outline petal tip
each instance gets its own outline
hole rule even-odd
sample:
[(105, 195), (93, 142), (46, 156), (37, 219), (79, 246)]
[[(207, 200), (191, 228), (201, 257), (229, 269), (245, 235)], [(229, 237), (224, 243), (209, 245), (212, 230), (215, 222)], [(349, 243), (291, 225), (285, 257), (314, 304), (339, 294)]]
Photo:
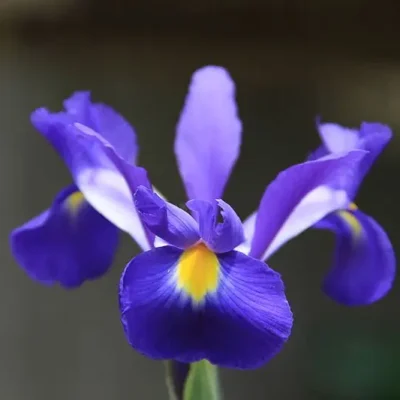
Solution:
[(36, 127), (36, 124), (41, 122), (45, 119), (49, 118), (51, 115), (51, 114), (48, 109), (44, 107), (42, 107), (35, 109), (30, 115), (30, 119), (32, 124)]
[(215, 92), (219, 90), (223, 90), (228, 92), (233, 93), (235, 89), (234, 83), (229, 73), (225, 68), (218, 66), (213, 66), (209, 65), (201, 68), (195, 71), (192, 76), (191, 91), (198, 91), (196, 90)]

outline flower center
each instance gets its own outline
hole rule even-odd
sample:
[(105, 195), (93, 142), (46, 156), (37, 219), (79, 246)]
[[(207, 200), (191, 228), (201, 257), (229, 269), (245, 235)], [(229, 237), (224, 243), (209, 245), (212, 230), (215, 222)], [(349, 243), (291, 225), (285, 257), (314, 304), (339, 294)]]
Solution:
[(201, 302), (205, 297), (207, 293), (214, 292), (218, 286), (220, 265), (217, 257), (205, 244), (200, 243), (183, 252), (178, 262), (177, 275), (177, 280), (178, 288), (185, 291), (192, 299), (196, 303)]

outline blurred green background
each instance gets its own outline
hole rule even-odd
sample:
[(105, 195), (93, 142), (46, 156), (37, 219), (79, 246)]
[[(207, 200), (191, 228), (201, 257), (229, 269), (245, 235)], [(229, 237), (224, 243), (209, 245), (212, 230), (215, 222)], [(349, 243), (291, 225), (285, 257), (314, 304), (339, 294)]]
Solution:
[[(47, 208), (56, 192), (71, 181), (67, 170), (47, 143), (29, 124), (30, 111), (43, 105), (60, 110), (62, 100), (78, 89), (91, 89), (94, 99), (112, 105), (134, 125), (140, 141), (140, 163), (147, 167), (156, 186), (173, 202), (182, 203), (185, 197), (173, 154), (174, 129), (192, 71), (208, 63), (226, 66), (238, 85), (237, 96), (244, 127), (242, 153), (224, 197), (244, 217), (254, 210), (266, 185), (284, 168), (303, 159), (319, 143), (313, 120), (318, 113), (326, 120), (357, 126), (363, 120), (389, 123), (396, 133), (400, 128), (400, 42), (399, 5), (397, 1), (263, 0), (187, 1), (3, 0), (0, 4), (0, 119), (1, 123), (0, 174), (2, 193), (0, 200), (1, 233), (0, 312), (0, 398), (5, 400), (130, 399), (157, 400), (166, 398), (162, 365), (136, 354), (125, 341), (119, 320), (116, 286), (123, 266), (139, 249), (125, 236), (113, 269), (104, 278), (73, 291), (44, 287), (30, 280), (14, 262), (8, 248), (8, 231)], [(283, 248), (268, 264), (282, 273), (296, 319), (293, 334), (283, 351), (261, 370), (244, 372), (222, 370), (226, 400), (294, 400), (400, 399), (399, 285), (381, 302), (364, 308), (344, 308), (325, 297), (319, 287), (332, 255), (334, 237), (320, 231), (309, 231)], [(397, 250), (400, 237), (399, 140), (395, 137), (364, 183), (356, 203), (366, 212), (374, 216), (386, 229)]]

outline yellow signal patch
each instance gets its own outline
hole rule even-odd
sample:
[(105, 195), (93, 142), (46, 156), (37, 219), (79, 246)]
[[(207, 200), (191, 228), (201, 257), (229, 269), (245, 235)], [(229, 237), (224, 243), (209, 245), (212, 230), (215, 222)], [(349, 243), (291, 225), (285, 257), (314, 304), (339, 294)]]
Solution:
[(217, 289), (219, 281), (219, 275), (220, 265), (217, 257), (205, 244), (200, 243), (184, 251), (179, 260), (177, 270), (177, 282), (178, 288), (186, 292), (192, 299), (196, 303), (201, 302), (205, 297), (207, 293), (213, 292)]

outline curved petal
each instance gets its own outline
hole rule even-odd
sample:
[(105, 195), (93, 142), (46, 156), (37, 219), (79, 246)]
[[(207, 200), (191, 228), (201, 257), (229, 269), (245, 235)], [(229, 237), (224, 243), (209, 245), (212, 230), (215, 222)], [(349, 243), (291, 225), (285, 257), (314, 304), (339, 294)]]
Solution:
[(108, 142), (94, 131), (83, 125), (76, 123), (68, 123), (68, 118), (58, 115), (54, 116), (42, 109), (32, 114), (32, 121), (50, 142), (67, 164), (76, 184), (88, 202), (101, 214), (120, 229), (130, 234), (137, 242), (144, 251), (152, 247), (154, 238), (143, 225), (136, 211), (133, 200), (133, 194), (139, 185), (151, 187), (144, 169), (131, 165), (118, 156)]
[[(198, 222), (202, 239), (207, 243), (208, 247), (217, 253), (224, 253), (233, 249), (244, 241), (243, 227), (240, 219), (231, 206), (219, 198), (212, 203), (204, 200), (191, 200), (187, 202), (188, 208), (193, 212)], [(219, 213), (223, 222), (217, 222), (219, 218)]]
[(359, 129), (349, 128), (333, 123), (321, 123), (317, 120), (317, 126), (322, 142), (326, 149), (327, 153), (337, 153), (360, 149), (369, 151), (371, 154), (366, 158), (372, 163), (390, 141), (392, 137), (392, 132), (389, 126), (379, 123), (362, 122)]
[(357, 129), (347, 128), (334, 123), (318, 123), (317, 125), (321, 139), (326, 148), (328, 153), (334, 153), (347, 152), (358, 148), (359, 138), (359, 130)]
[(133, 259), (126, 268), (120, 283), (120, 306), (123, 326), (130, 345), (143, 354), (155, 359), (171, 359), (188, 363), (197, 361), (204, 358), (215, 364), (226, 367), (245, 369), (260, 367), (279, 351), (290, 334), (293, 319), (280, 276), (261, 262), (236, 251), (232, 251), (218, 257), (202, 244), (184, 252), (170, 246), (158, 248), (142, 254)]
[(322, 123), (317, 118), (317, 127), (323, 144), (309, 156), (308, 160), (314, 160), (331, 153), (337, 153), (359, 149), (365, 150), (369, 152), (359, 167), (359, 176), (357, 179), (360, 183), (369, 170), (377, 158), (392, 138), (392, 132), (389, 126), (379, 123), (362, 123), (359, 129), (347, 128), (337, 124), (331, 123)]
[(365, 151), (353, 151), (344, 155), (335, 155), (293, 166), (282, 172), (278, 176), (267, 188), (261, 200), (257, 215), (254, 234), (251, 245), (250, 256), (257, 258), (263, 258), (275, 251), (286, 242), (316, 223), (319, 219), (336, 210), (346, 208), (350, 201), (346, 194), (345, 188), (352, 184), (352, 180), (359, 164), (365, 155)]
[(71, 288), (81, 285), (84, 281), (97, 278), (103, 275), (110, 268), (118, 243), (118, 230), (102, 216), (86, 203), (82, 195), (75, 186), (71, 186), (61, 192), (55, 200), (51, 208), (31, 220), (11, 233), (11, 246), (14, 257), (31, 278), (45, 284), (51, 284), (58, 283), (64, 287)]
[(217, 198), (222, 197), (223, 191), (240, 151), (242, 125), (238, 117), (235, 99), (235, 86), (227, 71), (221, 67), (209, 66), (197, 70), (193, 75), (189, 90), (181, 116), (177, 126), (177, 134), (175, 144), (175, 151), (181, 176), (184, 182), (188, 198), (212, 201)]
[(64, 101), (64, 107), (66, 111), (57, 114), (63, 115), (69, 118), (71, 122), (81, 123), (99, 133), (105, 140), (111, 144), (120, 157), (124, 158), (128, 162), (134, 163), (137, 156), (138, 148), (136, 140), (136, 135), (133, 129), (127, 121), (118, 113), (108, 106), (100, 103), (92, 103), (90, 92), (86, 91), (79, 91), (72, 94), (68, 99)]
[(392, 137), (392, 132), (389, 126), (383, 124), (377, 123), (362, 123), (360, 129), (360, 143), (359, 148), (369, 151), (369, 155), (365, 159), (361, 165), (360, 174), (360, 179), (363, 179), (377, 158), (387, 145)]
[(196, 243), (200, 238), (197, 224), (193, 217), (175, 205), (166, 202), (151, 190), (143, 186), (139, 186), (134, 197), (135, 205), (142, 220), (151, 231), (157, 236), (164, 240), (168, 243), (180, 248), (186, 248)]
[(395, 275), (396, 262), (393, 248), (387, 235), (381, 227), (370, 217), (358, 210), (348, 210), (337, 212), (328, 216), (321, 224), (316, 224), (317, 228), (329, 229), (336, 234), (336, 246), (334, 263), (324, 282), (323, 288), (328, 295), (340, 303), (351, 306), (371, 304), (385, 296), (392, 286)]
[(193, 199), (195, 200), (189, 200), (186, 205), (192, 213), (194, 217), (198, 223), (201, 237), (206, 242), (210, 242), (214, 235), (215, 227), (217, 219), (218, 206), (216, 201), (211, 202), (203, 200)]

